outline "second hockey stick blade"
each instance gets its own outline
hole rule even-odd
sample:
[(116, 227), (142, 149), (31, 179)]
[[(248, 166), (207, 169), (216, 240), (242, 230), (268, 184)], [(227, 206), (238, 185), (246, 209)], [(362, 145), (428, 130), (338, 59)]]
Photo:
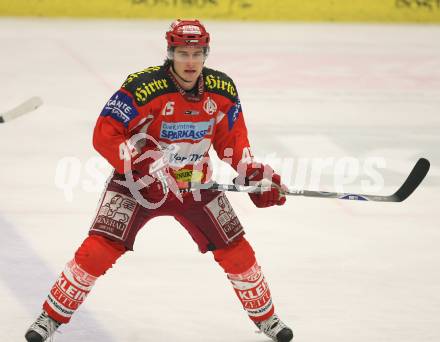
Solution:
[(3, 113), (0, 113), (0, 123), (5, 123), (25, 114), (26, 114), (36, 109), (41, 106), (43, 102), (41, 98), (36, 96), (27, 100), (16, 107)]

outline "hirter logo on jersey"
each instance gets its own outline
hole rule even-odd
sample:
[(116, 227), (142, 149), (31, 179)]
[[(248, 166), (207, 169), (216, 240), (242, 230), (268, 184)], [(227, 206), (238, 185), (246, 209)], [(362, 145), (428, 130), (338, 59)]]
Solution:
[(133, 100), (131, 97), (120, 91), (117, 91), (110, 99), (102, 111), (100, 116), (110, 116), (114, 119), (122, 123), (126, 127), (128, 127), (129, 122), (135, 118), (139, 114), (133, 104)]

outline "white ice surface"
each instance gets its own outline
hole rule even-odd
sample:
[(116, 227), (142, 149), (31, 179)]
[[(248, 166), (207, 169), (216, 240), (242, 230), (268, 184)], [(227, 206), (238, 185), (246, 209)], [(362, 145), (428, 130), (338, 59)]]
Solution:
[[(430, 158), (433, 168), (422, 186), (405, 202), (398, 204), (354, 202), (320, 199), (290, 198), (284, 207), (257, 210), (244, 193), (229, 196), (245, 228), (269, 282), (279, 316), (294, 327), (297, 341), (308, 342), (440, 342), (440, 237), (439, 212), (440, 170), (440, 26), (398, 25), (334, 25), (227, 23), (207, 23), (212, 35), (212, 49), (207, 65), (227, 72), (238, 85), (254, 152), (261, 156), (276, 152), (278, 157), (303, 158), (334, 158), (323, 172), (319, 184), (310, 180), (310, 167), (306, 173), (306, 186), (334, 190), (335, 163), (345, 157), (356, 157), (362, 163), (375, 156), (387, 162), (381, 171), (385, 183), (378, 193), (389, 193), (400, 185), (419, 156)], [(129, 73), (161, 63), (164, 57), (164, 34), (169, 22), (131, 21), (88, 21), (0, 19), (0, 111), (8, 109), (37, 94), (45, 103), (39, 110), (0, 126), (0, 341), (23, 341), (23, 333), (36, 316), (53, 281), (86, 235), (101, 191), (92, 163), (99, 167), (97, 175), (108, 173), (90, 144), (94, 123), (103, 105)], [(98, 283), (85, 303), (55, 341), (131, 342), (162, 341), (262, 342), (268, 340), (254, 333), (254, 327), (243, 312), (225, 276), (209, 254), (200, 255), (192, 241), (172, 218), (157, 218), (138, 235), (134, 253), (128, 253)], [(69, 179), (55, 178), (60, 159), (70, 156), (79, 159), (80, 175), (69, 201), (57, 185)], [(345, 190), (359, 193), (365, 174), (360, 174)]]

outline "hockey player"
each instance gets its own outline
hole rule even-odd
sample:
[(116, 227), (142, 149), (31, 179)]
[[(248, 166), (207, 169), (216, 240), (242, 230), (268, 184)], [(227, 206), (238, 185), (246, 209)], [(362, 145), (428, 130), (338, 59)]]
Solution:
[(60, 325), (68, 323), (76, 310), (83, 302), (97, 280), (128, 250), (132, 250), (137, 232), (153, 217), (170, 214), (186, 229), (203, 253), (210, 251), (229, 279), (244, 309), (260, 330), (275, 341), (286, 342), (293, 338), (292, 330), (283, 323), (275, 313), (269, 288), (252, 248), (244, 236), (243, 228), (224, 193), (208, 190), (197, 192), (187, 191), (191, 181), (206, 182), (209, 178), (209, 162), (208, 151), (212, 145), (220, 158), (228, 162), (239, 174), (239, 179), (254, 182), (270, 181), (269, 190), (250, 194), (250, 198), (258, 208), (285, 204), (284, 187), (279, 176), (268, 166), (255, 162), (251, 153), (241, 106), (235, 84), (226, 74), (204, 67), (209, 51), (210, 35), (198, 20), (176, 20), (166, 34), (168, 56), (164, 65), (151, 67), (130, 75), (105, 106), (96, 123), (93, 140), (94, 147), (115, 169), (104, 190), (95, 219), (86, 238), (53, 286), (43, 305), (43, 311), (25, 334), (26, 340), (30, 342), (47, 341)]

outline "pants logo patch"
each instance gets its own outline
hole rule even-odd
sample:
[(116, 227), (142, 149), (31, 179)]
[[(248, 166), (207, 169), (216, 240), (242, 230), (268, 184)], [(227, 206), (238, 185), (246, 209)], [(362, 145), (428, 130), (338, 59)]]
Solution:
[(133, 214), (136, 207), (136, 202), (132, 199), (126, 196), (113, 191), (107, 191), (102, 202), (91, 230), (104, 232), (115, 237), (122, 239), (127, 232), (126, 231)]
[(205, 210), (209, 215), (212, 219), (225, 242), (230, 242), (244, 230), (226, 196), (222, 193), (215, 198), (205, 206)]

